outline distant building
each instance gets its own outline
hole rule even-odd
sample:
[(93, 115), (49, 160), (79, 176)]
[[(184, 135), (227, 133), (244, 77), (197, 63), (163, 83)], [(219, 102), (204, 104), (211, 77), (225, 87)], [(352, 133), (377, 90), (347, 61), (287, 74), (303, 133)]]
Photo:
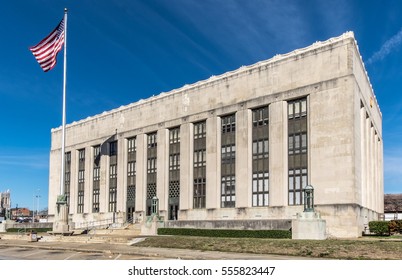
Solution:
[(39, 211), (37, 215), (35, 216), (35, 220), (36, 219), (40, 222), (47, 222), (48, 220), (48, 210), (47, 209)]
[(384, 197), (384, 220), (388, 221), (391, 220), (402, 220), (402, 194), (385, 194)]
[[(328, 237), (358, 237), (370, 220), (378, 220), (384, 210), (382, 116), (367, 75), (353, 33), (349, 32), (339, 37), (263, 61), (144, 100), (70, 124), (66, 127), (65, 192), (69, 207), (69, 221), (72, 227), (85, 227), (90, 223), (104, 221), (122, 222), (133, 219), (143, 221), (151, 214), (152, 198), (159, 198), (159, 212), (167, 227), (231, 228), (252, 229), (290, 229), (292, 219), (303, 210), (303, 188), (313, 184), (315, 208), (326, 221)], [(60, 190), (61, 128), (52, 129), (49, 176), (49, 220), (53, 220), (56, 209), (56, 200)]]
[(32, 217), (32, 212), (27, 208), (12, 208), (11, 211), (11, 217), (14, 219), (16, 219), (20, 217)]
[(5, 192), (0, 192), (0, 217), (5, 217), (7, 216), (11, 206), (10, 191), (8, 190)]

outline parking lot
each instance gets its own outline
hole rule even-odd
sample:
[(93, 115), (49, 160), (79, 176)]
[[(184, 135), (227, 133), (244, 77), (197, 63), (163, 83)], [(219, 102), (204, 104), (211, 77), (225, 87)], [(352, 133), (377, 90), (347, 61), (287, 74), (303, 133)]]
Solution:
[(149, 257), (149, 256), (130, 254), (131, 255), (118, 254), (110, 252), (87, 252), (51, 249), (35, 248), (13, 247), (4, 247), (0, 246), (0, 260), (144, 260), (161, 259), (165, 258), (155, 256)]

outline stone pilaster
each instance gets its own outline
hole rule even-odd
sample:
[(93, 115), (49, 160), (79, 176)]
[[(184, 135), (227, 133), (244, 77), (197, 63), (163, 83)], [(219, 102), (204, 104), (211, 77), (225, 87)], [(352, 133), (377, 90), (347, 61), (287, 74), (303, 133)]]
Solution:
[(159, 200), (159, 207), (160, 215), (167, 217), (168, 203), (168, 195), (169, 163), (168, 165), (169, 157), (168, 153), (169, 151), (169, 130), (163, 128), (157, 131), (157, 196)]
[(236, 114), (236, 208), (251, 207), (251, 179), (252, 173), (251, 150), (252, 139), (251, 120), (251, 111), (240, 107)]
[(146, 187), (147, 169), (146, 171), (147, 163), (147, 155), (146, 157), (147, 149), (147, 138), (146, 134), (140, 134), (135, 138), (137, 138), (136, 159), (136, 168), (137, 166), (136, 175), (136, 213), (143, 216), (145, 215), (146, 207)]
[(180, 128), (180, 210), (186, 210), (191, 209), (193, 204), (192, 200), (193, 194), (193, 125), (190, 123), (183, 123)]
[(283, 101), (279, 101), (270, 104), (269, 109), (269, 153), (269, 206), (283, 206), (287, 205), (287, 194), (288, 186), (287, 177), (288, 173), (287, 168), (287, 118), (287, 103)]
[(206, 146), (206, 172), (207, 176), (206, 181), (206, 209), (215, 209), (220, 207), (220, 172), (221, 168), (219, 158), (220, 160), (220, 147), (218, 151), (218, 148), (220, 145), (220, 119), (213, 115), (206, 120), (206, 135), (207, 139)]

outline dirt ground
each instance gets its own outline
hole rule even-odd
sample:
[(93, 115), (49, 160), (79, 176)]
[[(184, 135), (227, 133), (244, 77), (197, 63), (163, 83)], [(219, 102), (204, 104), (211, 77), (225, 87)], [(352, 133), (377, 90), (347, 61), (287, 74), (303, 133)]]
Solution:
[(135, 246), (146, 247), (177, 248), (210, 251), (237, 252), (264, 254), (273, 254), (295, 256), (306, 256), (322, 258), (345, 259), (386, 260), (402, 260), (402, 239), (394, 238), (364, 238), (349, 240), (301, 240), (279, 239), (261, 239), (239, 238), (223, 238), (201, 237), (177, 236), (159, 236), (148, 238)]

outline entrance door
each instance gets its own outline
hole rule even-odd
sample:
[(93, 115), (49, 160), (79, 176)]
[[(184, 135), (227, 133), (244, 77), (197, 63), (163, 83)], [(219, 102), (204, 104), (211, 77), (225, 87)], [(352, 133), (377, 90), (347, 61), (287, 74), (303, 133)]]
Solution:
[(170, 198), (169, 201), (169, 210), (168, 217), (169, 215), (169, 220), (178, 220), (179, 202), (179, 198)]
[(133, 221), (134, 217), (135, 207), (136, 189), (135, 185), (129, 185), (127, 189), (127, 193), (126, 210), (126, 221), (133, 223), (136, 221)]
[(134, 218), (135, 207), (129, 206), (127, 208), (127, 218), (126, 216), (128, 222), (134, 223), (135, 221), (133, 220)]

